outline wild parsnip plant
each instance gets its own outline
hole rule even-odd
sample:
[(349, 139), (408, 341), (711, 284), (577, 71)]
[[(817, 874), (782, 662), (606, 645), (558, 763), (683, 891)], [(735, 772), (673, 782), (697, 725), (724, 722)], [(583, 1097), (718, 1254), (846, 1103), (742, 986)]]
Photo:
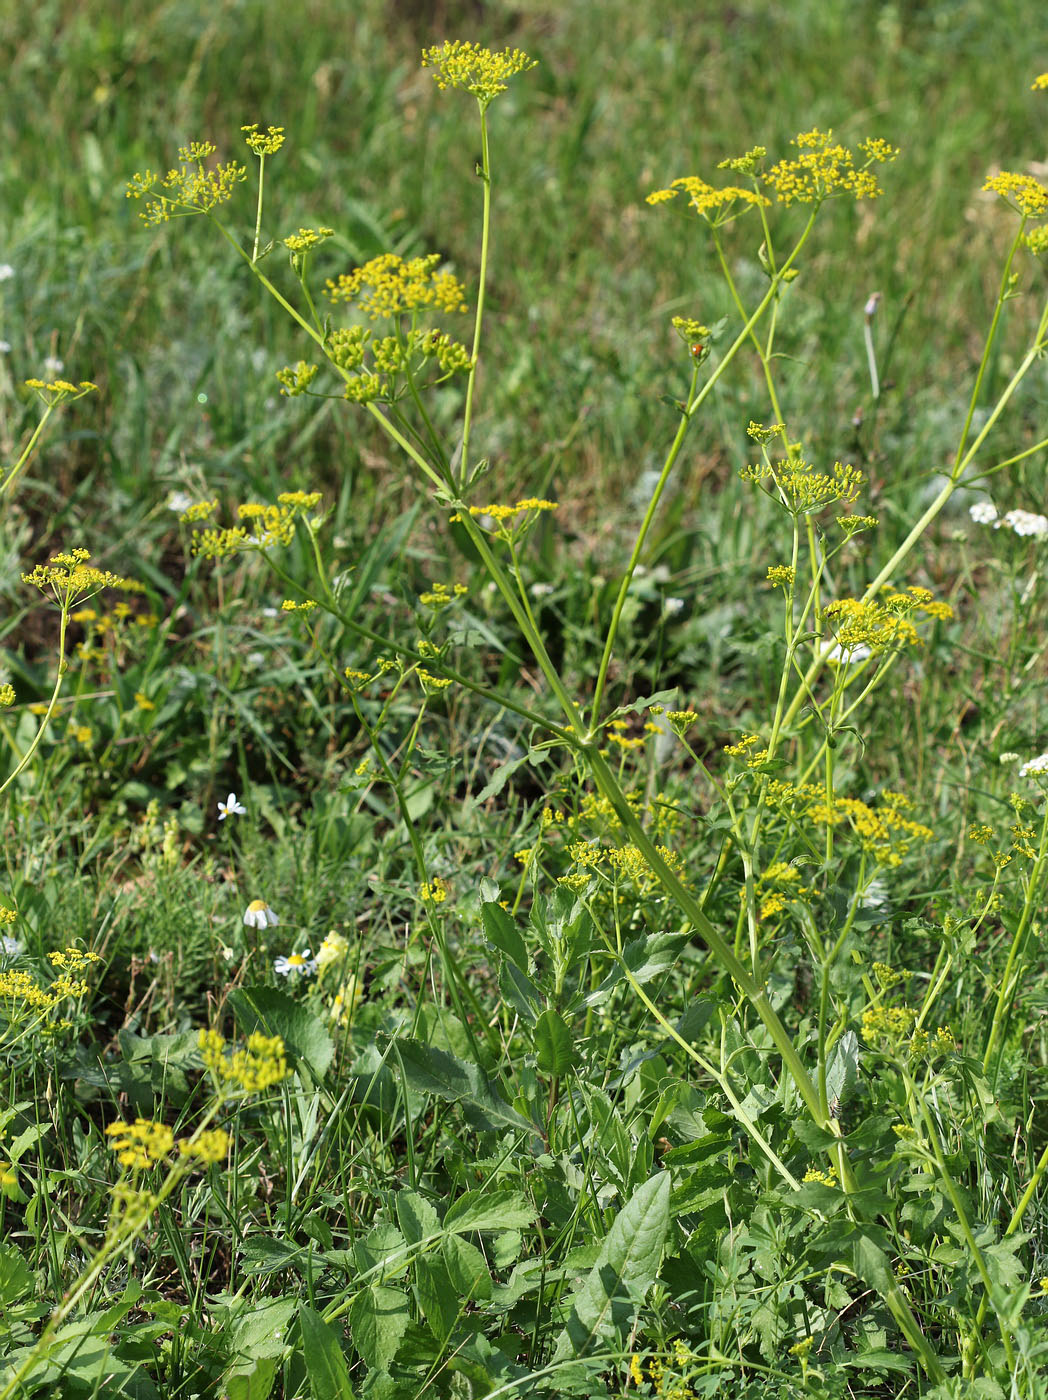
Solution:
[[(992, 170), (981, 193), (1004, 204), (1009, 239), (950, 463), (898, 503), (875, 453), (836, 456), (811, 435), (791, 362), (791, 324), (836, 219), (880, 219), (905, 152), (878, 131), (847, 144), (819, 126), (652, 189), (643, 219), (678, 222), (682, 268), (704, 258), (722, 288), (666, 317), (665, 442), (609, 579), (571, 564), (572, 511), (548, 472), (501, 455), (487, 397), (501, 167), (537, 61), (522, 50), (449, 40), (424, 49), (421, 68), (462, 115), (459, 154), (477, 152), (475, 276), (438, 251), (402, 244), (350, 259), (335, 214), (303, 210), (282, 234), (268, 216), (294, 129), (245, 123), (246, 161), (190, 139), (164, 174), (145, 168), (127, 186), (154, 238), (202, 215), (301, 341), (274, 380), (308, 423), (357, 414), (385, 448), (378, 470), (405, 510), (351, 536), (323, 482), (243, 495), (203, 476), (172, 500), (186, 550), (174, 588), (96, 569), (78, 544), (22, 576), (59, 610), (49, 700), (30, 703), (5, 684), (5, 847), (3, 1013), (10, 1068), (4, 1104), (1, 1398), (41, 1393), (256, 1397), (591, 1396), (1044, 1396), (1048, 1391), (1043, 911), (1048, 861), (1048, 761), (1026, 692), (1043, 671), (1045, 516), (1027, 508), (1048, 447), (1042, 424), (1007, 425), (1044, 385), (1048, 188), (1036, 172)], [(660, 559), (676, 482), (710, 421), (744, 394), (756, 409), (737, 424), (726, 519), (757, 521), (741, 611), (709, 625)], [(92, 755), (77, 868), (86, 897), (67, 931), (41, 896), (49, 815), (82, 748)], [(965, 781), (929, 780), (913, 737), (945, 715)], [(744, 683), (717, 696), (701, 676), (725, 638)], [(75, 663), (73, 723), (87, 732), (60, 756), (53, 720)], [(973, 551), (959, 564), (936, 534), (958, 499), (971, 509), (953, 545)], [(875, 413), (883, 390), (870, 298), (864, 345)], [(166, 812), (159, 794), (198, 776), (202, 800)], [(986, 709), (993, 753), (973, 754), (964, 727)], [(23, 483), (34, 436), (0, 486)], [(144, 596), (103, 611), (105, 589)]]

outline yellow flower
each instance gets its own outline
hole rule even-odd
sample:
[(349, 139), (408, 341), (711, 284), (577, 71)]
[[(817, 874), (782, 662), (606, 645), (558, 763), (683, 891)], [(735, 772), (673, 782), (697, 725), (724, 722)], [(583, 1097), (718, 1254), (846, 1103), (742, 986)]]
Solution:
[(434, 79), (440, 89), (459, 88), (472, 93), (484, 108), (505, 89), (509, 78), (537, 66), (537, 62), (519, 49), (505, 49), (500, 52), (494, 52), (473, 42), (453, 40), (422, 50), (421, 67), (432, 69)]
[(133, 1124), (113, 1123), (106, 1128), (106, 1135), (113, 1138), (110, 1146), (121, 1165), (136, 1171), (149, 1168), (170, 1153), (174, 1143), (173, 1132), (166, 1125), (139, 1117)]
[(387, 253), (372, 259), (363, 266), (326, 283), (328, 298), (334, 302), (356, 303), (359, 310), (371, 319), (396, 317), (431, 307), (447, 312), (461, 312), (467, 310), (464, 290), (452, 273), (436, 271), (441, 259), (437, 253), (405, 260), (396, 254)]
[(1048, 212), (1048, 188), (1032, 176), (1003, 171), (986, 179), (982, 190), (995, 192), (1019, 210), (1026, 217), (1040, 217)]
[(425, 903), (439, 904), (446, 901), (449, 893), (447, 883), (438, 876), (431, 881), (422, 885), (419, 892), (421, 900)]
[(655, 205), (667, 202), (681, 193), (688, 195), (688, 205), (711, 225), (719, 226), (732, 220), (749, 208), (769, 205), (770, 201), (764, 196), (754, 191), (736, 186), (713, 187), (697, 176), (675, 178), (669, 187), (654, 191), (647, 196), (646, 203)]
[(257, 122), (240, 127), (244, 134), (246, 143), (253, 152), (260, 157), (274, 153), (279, 150), (284, 143), (283, 127), (269, 126), (266, 133), (259, 132)]
[(283, 1040), (279, 1036), (267, 1037), (257, 1031), (248, 1036), (245, 1047), (226, 1055), (226, 1040), (220, 1033), (212, 1029), (200, 1031), (198, 1041), (205, 1067), (211, 1072), (219, 1088), (227, 1092), (249, 1094), (263, 1091), (283, 1081), (289, 1073)]
[(184, 1158), (190, 1158), (203, 1165), (218, 1163), (226, 1158), (229, 1148), (229, 1134), (223, 1129), (200, 1131), (191, 1138), (178, 1141), (178, 1153)]

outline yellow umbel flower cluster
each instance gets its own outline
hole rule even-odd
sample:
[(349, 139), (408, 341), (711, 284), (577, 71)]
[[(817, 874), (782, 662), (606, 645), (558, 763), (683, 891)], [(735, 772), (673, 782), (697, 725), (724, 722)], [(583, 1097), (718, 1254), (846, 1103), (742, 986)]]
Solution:
[(742, 479), (758, 482), (771, 481), (775, 489), (766, 489), (767, 493), (779, 502), (792, 516), (805, 516), (814, 514), (837, 502), (852, 503), (858, 495), (865, 476), (853, 466), (836, 461), (829, 472), (820, 472), (798, 456), (772, 463), (748, 466), (739, 473)]
[(240, 127), (246, 143), (253, 153), (260, 157), (274, 153), (280, 149), (285, 140), (283, 127), (269, 126), (265, 133), (259, 131), (257, 122)]
[(46, 565), (39, 565), (30, 573), (21, 575), (24, 582), (45, 592), (50, 592), (59, 606), (68, 606), (104, 588), (115, 588), (125, 591), (144, 591), (141, 583), (89, 565), (90, 553), (87, 549), (77, 548), (70, 551), (54, 555)]
[(674, 179), (669, 187), (654, 191), (647, 196), (646, 202), (651, 205), (661, 204), (676, 198), (678, 194), (686, 194), (688, 206), (713, 226), (720, 226), (731, 221), (750, 207), (767, 206), (770, 202), (766, 197), (755, 191), (735, 186), (713, 187), (699, 177), (691, 176)]
[[(172, 1129), (165, 1124), (140, 1117), (130, 1124), (115, 1121), (104, 1130), (112, 1140), (109, 1145), (121, 1165), (133, 1171), (145, 1170), (157, 1164), (169, 1155), (176, 1145)], [(183, 1160), (190, 1160), (205, 1165), (219, 1162), (227, 1156), (229, 1147), (229, 1135), (223, 1128), (202, 1131), (177, 1143), (178, 1153)]]
[(982, 187), (984, 191), (997, 193), (1022, 214), (1027, 217), (1041, 218), (1048, 212), (1048, 188), (1031, 175), (1008, 172), (1001, 172), (988, 178)]
[[(237, 506), (238, 519), (253, 522), (254, 529), (252, 534), (242, 525), (223, 528), (213, 527), (193, 531), (190, 550), (193, 555), (217, 560), (247, 549), (266, 549), (276, 545), (288, 545), (293, 537), (296, 520), (304, 513), (314, 509), (321, 501), (321, 493), (296, 491), (278, 494), (277, 504), (250, 502)], [(204, 519), (218, 502), (202, 502), (199, 507), (192, 507), (193, 519)]]
[(833, 196), (849, 195), (857, 200), (877, 197), (882, 192), (870, 166), (896, 159), (899, 151), (881, 138), (869, 138), (859, 143), (856, 152), (833, 140), (832, 132), (815, 129), (797, 134), (792, 143), (799, 153), (793, 158), (779, 161), (766, 171), (762, 168), (767, 149), (758, 145), (743, 156), (721, 161), (718, 167), (749, 178), (755, 187), (726, 186), (718, 188), (696, 176), (678, 177), (667, 187), (647, 195), (648, 204), (662, 204), (684, 194), (691, 209), (712, 226), (719, 227), (753, 208), (768, 206), (772, 200), (757, 187), (762, 185), (782, 205), (795, 203), (818, 204)]
[(298, 254), (309, 251), (334, 235), (334, 229), (323, 226), (317, 229), (300, 227), (297, 233), (289, 235), (282, 240), (283, 244), (290, 252)]
[(921, 639), (909, 614), (919, 613), (934, 620), (950, 620), (954, 612), (948, 603), (935, 600), (929, 590), (913, 586), (905, 592), (888, 592), (881, 600), (839, 599), (829, 604), (823, 614), (833, 633), (838, 647), (843, 651), (853, 651), (859, 647), (867, 647), (873, 655), (921, 644)]
[(74, 401), (96, 391), (98, 386), (90, 381), (80, 381), (77, 385), (65, 379), (57, 379), (47, 382), (34, 377), (24, 381), (25, 387), (34, 391), (39, 399), (48, 407), (52, 407), (64, 401)]
[(882, 191), (869, 165), (895, 160), (899, 151), (880, 138), (869, 138), (859, 144), (859, 151), (866, 163), (857, 167), (855, 153), (832, 139), (833, 133), (815, 128), (794, 137), (792, 144), (798, 148), (797, 158), (780, 161), (769, 170), (764, 178), (780, 203), (787, 205), (794, 203), (817, 204), (834, 195), (849, 195), (858, 200), (878, 197)]
[(372, 320), (410, 314), (432, 307), (444, 312), (462, 312), (467, 310), (464, 288), (451, 273), (437, 270), (442, 259), (435, 253), (406, 260), (391, 252), (372, 259), (363, 266), (326, 282), (327, 297), (334, 303), (355, 304), (360, 311)]
[(247, 169), (235, 162), (219, 163), (212, 168), (206, 165), (216, 148), (210, 142), (192, 142), (178, 149), (178, 156), (182, 164), (170, 170), (163, 177), (148, 169), (142, 174), (136, 172), (126, 189), (126, 197), (136, 199), (150, 198), (139, 215), (147, 224), (156, 225), (166, 222), (173, 217), (184, 217), (209, 211), (230, 199), (237, 185), (246, 179)]
[(215, 1029), (200, 1030), (198, 1042), (205, 1067), (210, 1071), (219, 1090), (227, 1094), (250, 1094), (263, 1091), (283, 1081), (289, 1073), (283, 1040), (278, 1036), (268, 1037), (259, 1032), (252, 1032), (247, 1038), (246, 1045), (227, 1055), (225, 1038)]
[(471, 92), (484, 109), (498, 95), (506, 90), (508, 79), (537, 66), (538, 62), (519, 49), (506, 49), (496, 52), (469, 41), (454, 40), (422, 50), (421, 67), (432, 69), (435, 82), (440, 89), (456, 88)]

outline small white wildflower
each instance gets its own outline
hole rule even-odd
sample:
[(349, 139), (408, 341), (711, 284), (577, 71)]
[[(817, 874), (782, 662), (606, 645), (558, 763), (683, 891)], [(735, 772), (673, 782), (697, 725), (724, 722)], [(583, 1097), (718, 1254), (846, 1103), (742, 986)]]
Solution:
[(996, 507), (988, 500), (974, 502), (969, 508), (969, 515), (974, 522), (980, 524), (991, 524), (997, 520), (998, 514)]
[(1043, 753), (1024, 763), (1019, 771), (1019, 777), (1025, 777), (1031, 775), (1048, 774), (1048, 753)]
[(261, 610), (261, 615), (266, 618), (276, 618), (281, 616), (281, 610), (274, 607), (266, 607)]
[(264, 900), (256, 899), (251, 902), (244, 913), (243, 919), (244, 925), (261, 929), (279, 924), (279, 919), (275, 913)]
[(20, 956), (24, 952), (25, 946), (21, 941), (4, 935), (0, 941), (2, 944), (2, 952), (4, 957), (10, 959), (14, 959)]
[(15, 276), (15, 269), (10, 263), (4, 263), (0, 265), (0, 282), (9, 280)]
[(1007, 765), (1019, 761), (1020, 755), (1012, 751), (1001, 752), (998, 762), (1002, 765)]
[(230, 792), (225, 802), (219, 801), (217, 805), (219, 813), (218, 821), (223, 821), (229, 816), (246, 814), (246, 808), (238, 800), (234, 792)]
[(254, 651), (247, 654), (246, 659), (247, 664), (256, 669), (262, 668), (268, 662), (265, 653), (258, 651)]
[(303, 953), (293, 953), (288, 956), (280, 956), (275, 960), (274, 969), (277, 974), (286, 977), (293, 973), (306, 976), (315, 974), (317, 967), (317, 962), (311, 958), (310, 950), (306, 949)]
[(165, 502), (166, 508), (179, 514), (183, 514), (194, 504), (195, 498), (190, 494), (181, 490), (171, 490)]
[(11, 352), (11, 344), (6, 340), (0, 340), (0, 354), (7, 354)]
[(47, 356), (43, 362), (43, 369), (46, 376), (52, 377), (61, 374), (65, 367), (65, 363), (61, 358), (53, 356)]
[(551, 583), (545, 582), (540, 582), (532, 585), (530, 590), (533, 597), (543, 597), (551, 595), (554, 591), (554, 587)]
[(664, 604), (664, 613), (668, 616), (673, 616), (682, 611), (685, 605), (685, 599), (678, 597), (666, 597)]
[(1048, 517), (1019, 509), (1008, 511), (1003, 518), (1002, 523), (1012, 529), (1017, 535), (1043, 538), (1048, 535)]

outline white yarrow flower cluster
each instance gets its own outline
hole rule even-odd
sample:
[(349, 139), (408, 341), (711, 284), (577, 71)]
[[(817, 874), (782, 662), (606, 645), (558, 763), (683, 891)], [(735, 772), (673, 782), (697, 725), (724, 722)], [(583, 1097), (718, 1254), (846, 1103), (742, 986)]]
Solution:
[(1019, 776), (1024, 777), (1032, 775), (1048, 774), (1048, 753), (1043, 753), (1025, 762), (1019, 770)]
[(969, 514), (974, 523), (992, 525), (995, 529), (1008, 528), (1021, 537), (1048, 538), (1048, 516), (1014, 508), (1001, 516), (991, 501), (977, 501), (969, 507)]

